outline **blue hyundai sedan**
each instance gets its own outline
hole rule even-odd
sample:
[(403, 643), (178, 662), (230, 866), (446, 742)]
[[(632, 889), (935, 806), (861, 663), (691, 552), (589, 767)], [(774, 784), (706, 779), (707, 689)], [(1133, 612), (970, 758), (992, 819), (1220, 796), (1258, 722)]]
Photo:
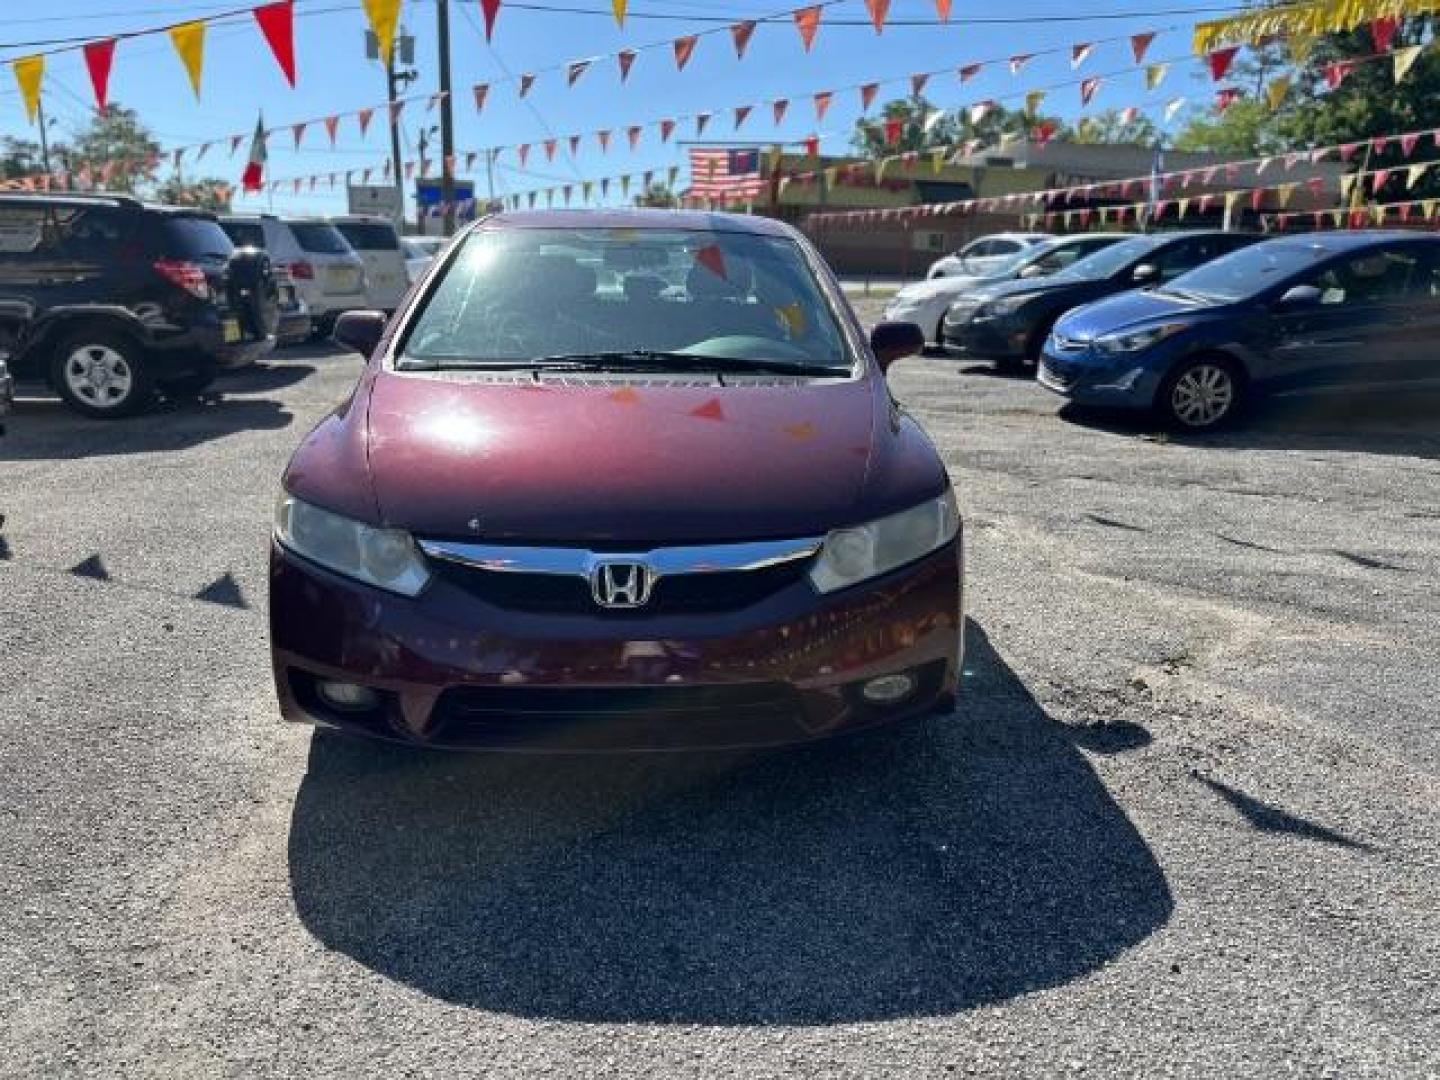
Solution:
[(1044, 347), (1038, 377), (1041, 384), (1081, 405), (1149, 410), (1173, 429), (1194, 432), (1215, 429), (1236, 418), (1254, 395), (1308, 384), (1400, 380), (1440, 375), (1440, 237), (1406, 232), (1337, 232), (1271, 240), (1222, 257), (1155, 289), (1130, 292), (1074, 309), (1060, 319)]

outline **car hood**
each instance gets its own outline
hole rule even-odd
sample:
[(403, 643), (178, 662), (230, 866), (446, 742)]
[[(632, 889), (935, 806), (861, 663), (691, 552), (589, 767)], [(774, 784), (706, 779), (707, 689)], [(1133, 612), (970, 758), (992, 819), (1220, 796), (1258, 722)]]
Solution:
[(1214, 312), (1224, 305), (1197, 303), (1174, 296), (1149, 290), (1134, 290), (1105, 298), (1070, 311), (1057, 323), (1056, 330), (1073, 339), (1087, 340), (1153, 321), (1189, 321), (1197, 316)]
[[(893, 510), (911, 496), (891, 482), (877, 499), (872, 495), (904, 430), (893, 423), (889, 395), (868, 377), (850, 380), (740, 380), (730, 387), (695, 378), (669, 384), (577, 377), (534, 382), (527, 376), (381, 372), (374, 375), (368, 406), (367, 459), (379, 520), (421, 534), (516, 542), (645, 545), (809, 536)], [(918, 481), (917, 501), (941, 485), (932, 474)]]
[(942, 297), (954, 298), (980, 285), (988, 284), (996, 279), (990, 276), (974, 275), (953, 275), (906, 286), (897, 291), (895, 299), (898, 303), (933, 300)]
[(974, 291), (972, 295), (975, 299), (985, 301), (1001, 298), (1023, 298), (1047, 295), (1078, 295), (1083, 296), (1100, 295), (1114, 288), (1107, 281), (1075, 280), (1064, 281), (1052, 277), (1035, 279), (1021, 279), (992, 283)]

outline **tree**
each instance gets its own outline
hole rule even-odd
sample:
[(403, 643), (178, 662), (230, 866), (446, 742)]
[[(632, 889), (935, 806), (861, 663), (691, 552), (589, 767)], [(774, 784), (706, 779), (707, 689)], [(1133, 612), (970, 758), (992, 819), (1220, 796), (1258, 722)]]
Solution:
[(680, 204), (678, 198), (667, 184), (658, 181), (652, 183), (647, 189), (635, 197), (635, 206), (642, 207), (674, 208)]
[(190, 206), (221, 213), (230, 211), (232, 190), (231, 185), (222, 179), (211, 177), (191, 180), (172, 177), (155, 187), (154, 197), (161, 202), (184, 206)]
[[(0, 179), (9, 179), (32, 175), (43, 171), (41, 148), (38, 142), (6, 137), (0, 141)], [(63, 147), (54, 146), (51, 152), (58, 153), (63, 152)]]
[(97, 114), (74, 138), (67, 154), (61, 158), (69, 167), (78, 168), (82, 162), (97, 170), (107, 162), (118, 163), (105, 187), (111, 190), (132, 193), (153, 183), (157, 166), (148, 163), (158, 160), (161, 147), (133, 110), (113, 103), (102, 113)]
[[(857, 154), (875, 160), (889, 156), (959, 142), (960, 126), (953, 116), (935, 108), (922, 96), (891, 100), (883, 105), (878, 119), (862, 117), (855, 122), (850, 144)], [(899, 122), (897, 137), (893, 141), (887, 138), (887, 122)]]
[(1275, 117), (1264, 100), (1245, 98), (1235, 102), (1222, 112), (1214, 110), (1191, 118), (1175, 138), (1173, 145), (1177, 150), (1208, 152), (1245, 157), (1258, 153), (1272, 153), (1283, 149), (1286, 145), (1282, 135), (1275, 128)]
[(1091, 144), (1126, 145), (1148, 147), (1154, 147), (1160, 139), (1160, 132), (1150, 119), (1140, 114), (1127, 120), (1120, 109), (1108, 109), (1093, 117), (1082, 118), (1074, 127), (1063, 132), (1057, 137), (1074, 143)]

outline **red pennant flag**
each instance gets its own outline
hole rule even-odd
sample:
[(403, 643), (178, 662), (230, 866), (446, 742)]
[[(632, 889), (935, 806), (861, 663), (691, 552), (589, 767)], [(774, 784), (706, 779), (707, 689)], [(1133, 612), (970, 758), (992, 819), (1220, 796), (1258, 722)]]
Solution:
[(407, 180), (413, 177), (415, 169), (415, 162), (413, 160), (404, 162), (404, 175)]
[(677, 70), (683, 70), (693, 54), (698, 40), (698, 35), (688, 35), (674, 40), (673, 45), (674, 54)]
[(1324, 65), (1323, 74), (1329, 89), (1336, 90), (1342, 85), (1347, 77), (1354, 69), (1355, 65), (1353, 61), (1337, 61)]
[(642, 131), (642, 127), (638, 125), (634, 125), (627, 128), (627, 134), (630, 148), (633, 152), (637, 147)]
[(98, 108), (102, 113), (108, 108), (108, 84), (117, 40), (111, 38), (85, 44), (83, 48), (84, 59), (90, 76)]
[(1058, 129), (1056, 124), (1052, 121), (1045, 121), (1039, 125), (1034, 129), (1033, 136), (1036, 143), (1042, 147), (1048, 144), (1054, 137)]
[(1378, 169), (1372, 175), (1372, 192), (1378, 194), (1383, 188), (1389, 179), (1391, 173), (1391, 169)]
[(585, 72), (591, 64), (590, 59), (573, 61), (568, 65), (567, 74), (567, 86), (573, 87), (575, 83)]
[(1325, 179), (1322, 177), (1315, 177), (1306, 181), (1306, 185), (1314, 199), (1319, 199), (1323, 197), (1325, 188)]
[(1267, 190), (1263, 188), (1255, 188), (1252, 192), (1250, 201), (1252, 210), (1258, 211), (1262, 204)]
[(865, 5), (877, 34), (881, 33), (889, 10), (890, 0), (865, 0)]
[(1078, 69), (1089, 57), (1094, 47), (1092, 43), (1080, 43), (1072, 46), (1071, 53), (1071, 63), (1072, 69)]
[(517, 146), (516, 150), (518, 162), (523, 170), (526, 166), (530, 149), (530, 144), (526, 143)]
[(323, 122), (331, 146), (334, 147), (336, 142), (339, 120), (339, 115), (333, 115), (325, 118)]
[(754, 108), (750, 105), (745, 105), (734, 108), (734, 127), (737, 132)]
[(777, 99), (772, 104), (772, 113), (774, 122), (777, 126), (782, 123), (788, 106), (788, 99)]
[(1382, 155), (1386, 152), (1390, 138), (1386, 136), (1379, 136), (1370, 140), (1373, 152), (1377, 155)]
[(1404, 156), (1408, 159), (1412, 154), (1418, 144), (1420, 136), (1417, 132), (1401, 135), (1399, 139)]
[(309, 122), (300, 122), (291, 125), (294, 141), (294, 147), (298, 150), (301, 144), (304, 134)]
[(488, 95), (488, 84), (475, 84), (472, 89), (476, 111), (478, 113), (482, 112)]
[(732, 24), (730, 28), (734, 45), (738, 59), (743, 59), (746, 49), (757, 24), (753, 19)]
[(869, 83), (860, 87), (860, 95), (862, 112), (867, 111), (873, 103), (879, 88), (879, 83)]
[(632, 66), (637, 54), (634, 50), (626, 49), (617, 53), (617, 58), (622, 84), (627, 80)]
[(608, 153), (610, 143), (611, 131), (608, 129), (603, 129), (596, 133), (598, 143), (602, 153)]
[(1232, 46), (1224, 49), (1213, 51), (1207, 55), (1207, 62), (1213, 81), (1220, 81), (1228, 73), (1239, 50), (1239, 46)]
[(804, 140), (807, 155), (812, 158), (818, 158), (819, 154), (819, 137), (812, 135)]
[(793, 12), (793, 17), (805, 51), (810, 51), (819, 27), (823, 8), (817, 5), (798, 9)]
[(1399, 28), (1399, 18), (1394, 16), (1385, 16), (1372, 21), (1370, 28), (1375, 47), (1376, 53), (1387, 53), (1391, 51), (1396, 34)]
[(1138, 65), (1142, 64), (1149, 48), (1156, 36), (1156, 32), (1146, 32), (1133, 35), (1130, 39), (1135, 62)]
[(1342, 162), (1349, 162), (1358, 150), (1362, 144), (1358, 142), (1343, 144), (1340, 147), (1340, 157)]
[(951, 0), (935, 0), (938, 18), (942, 22), (948, 22), (951, 11)]
[(1217, 92), (1216, 99), (1216, 110), (1223, 113), (1242, 96), (1240, 90), (1235, 88), (1225, 88)]
[(524, 98), (531, 89), (536, 78), (536, 75), (532, 73), (522, 73), (519, 77), (518, 97)]
[(919, 97), (922, 93), (928, 81), (929, 77), (929, 73), (919, 73), (911, 75), (911, 92), (913, 97)]
[(696, 114), (694, 118), (695, 122), (695, 133), (697, 138), (702, 136), (713, 114), (707, 111)]
[(557, 146), (557, 140), (553, 138), (544, 140), (543, 145), (545, 157), (547, 162), (553, 161)]
[(397, 101), (390, 104), (389, 108), (390, 122), (393, 125), (397, 123), (406, 103), (403, 101)]
[(831, 91), (823, 91), (813, 95), (817, 123), (823, 122), (823, 119), (832, 101), (833, 95)]
[(894, 145), (898, 143), (903, 129), (903, 120), (899, 118), (889, 118), (884, 121), (884, 138), (887, 145)]
[(365, 108), (357, 112), (357, 119), (362, 138), (366, 135), (368, 127), (374, 112), (374, 108)]
[(667, 142), (673, 132), (677, 122), (673, 119), (661, 119), (658, 123), (658, 127), (662, 144)]
[(502, 0), (480, 0), (484, 17), (486, 37), (487, 42), (491, 40), (495, 22)]
[(981, 72), (983, 65), (978, 63), (974, 63), (961, 67), (958, 71), (959, 78), (962, 84), (966, 83)]
[(294, 53), (293, 20), (293, 0), (278, 0), (253, 8), (252, 12), (266, 41), (270, 46), (277, 62), (291, 87), (296, 86), (296, 73)]
[(1081, 81), (1080, 90), (1082, 105), (1089, 105), (1101, 83), (1101, 77), (1094, 76)]

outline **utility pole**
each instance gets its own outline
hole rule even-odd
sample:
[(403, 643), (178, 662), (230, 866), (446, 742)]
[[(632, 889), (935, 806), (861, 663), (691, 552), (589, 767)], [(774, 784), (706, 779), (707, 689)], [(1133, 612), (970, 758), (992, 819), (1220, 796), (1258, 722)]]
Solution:
[(37, 97), (37, 118), (39, 126), (39, 137), (42, 166), (47, 177), (52, 173), (48, 144), (47, 125), (43, 104), (43, 94)]
[(404, 189), (399, 126), (396, 107), (400, 91), (419, 77), (415, 70), (397, 70), (396, 61), (413, 64), (413, 39), (402, 30), (391, 42), (388, 54), (382, 57), (378, 39), (373, 31), (366, 31), (366, 58), (379, 60), (385, 68), (391, 149), (390, 169), (399, 204), (395, 214), (395, 225), (402, 226), (404, 218)]
[(399, 123), (396, 114), (396, 107), (398, 82), (395, 67), (395, 44), (392, 39), (390, 52), (385, 65), (386, 69), (389, 111), (388, 116), (391, 143), (392, 165), (392, 175), (398, 196), (397, 226), (404, 220), (404, 194)]
[(443, 207), (443, 235), (450, 236), (454, 233), (455, 223), (453, 164), (455, 159), (451, 86), (449, 15), (449, 0), (436, 0), (441, 120), (441, 199)]
[[(430, 143), (429, 133), (434, 128), (428, 129), (422, 127), (419, 133), (417, 143), (421, 169), (424, 170), (424, 164), (427, 160), (426, 153)], [(425, 208), (421, 203), (417, 192), (416, 207), (416, 214), (417, 230), (421, 235), (425, 235)]]

